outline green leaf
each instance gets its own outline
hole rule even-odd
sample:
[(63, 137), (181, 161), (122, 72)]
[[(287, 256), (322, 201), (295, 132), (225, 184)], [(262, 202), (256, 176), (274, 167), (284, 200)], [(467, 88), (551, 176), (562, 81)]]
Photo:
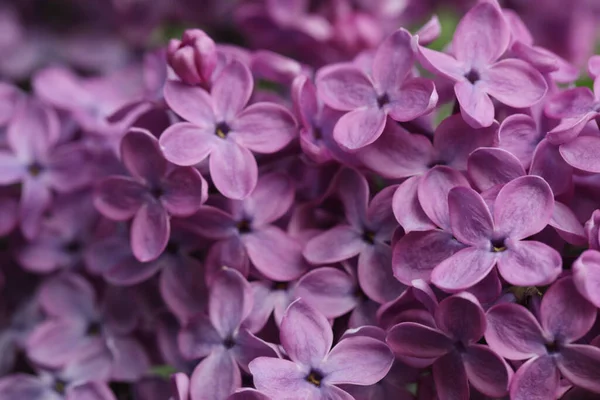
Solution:
[(168, 378), (172, 375), (177, 372), (177, 369), (170, 365), (157, 365), (151, 367), (149, 373), (150, 371), (150, 374), (158, 376), (164, 378)]

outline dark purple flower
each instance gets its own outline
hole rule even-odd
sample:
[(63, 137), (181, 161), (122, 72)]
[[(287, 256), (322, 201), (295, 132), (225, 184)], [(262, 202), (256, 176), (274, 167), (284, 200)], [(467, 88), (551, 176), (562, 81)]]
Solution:
[(332, 349), (333, 335), (330, 325), (325, 317), (299, 300), (289, 306), (283, 319), (280, 330), (280, 336), (283, 347), (290, 360), (265, 357), (258, 357), (251, 362), (249, 367), (257, 389), (274, 398), (284, 397), (294, 392), (297, 397), (351, 399), (351, 395), (336, 386), (342, 384), (371, 385), (382, 379), (390, 369), (394, 358), (386, 344), (379, 340), (369, 337), (354, 337), (343, 339)]
[(170, 216), (188, 216), (194, 213), (207, 198), (207, 184), (197, 170), (192, 167), (175, 167), (164, 159), (158, 145), (158, 140), (145, 130), (133, 129), (121, 141), (121, 153), (122, 161), (133, 177), (112, 176), (105, 179), (97, 185), (94, 201), (96, 207), (105, 217), (119, 221), (125, 221), (133, 218), (131, 229), (131, 248), (137, 259), (143, 262), (151, 261), (157, 258), (165, 249), (170, 235)]
[(413, 322), (403, 322), (391, 328), (386, 340), (394, 352), (399, 355), (431, 360), (435, 384), (439, 398), (469, 399), (469, 383), (481, 392), (492, 397), (503, 397), (508, 391), (508, 387), (512, 377), (513, 371), (503, 359), (486, 346), (477, 343), (482, 337), (486, 329), (486, 315), (476, 299), (470, 294), (462, 293), (443, 300), (435, 312), (435, 327)]
[(259, 153), (273, 153), (285, 147), (293, 138), (296, 132), (296, 123), (291, 113), (281, 106), (270, 103), (256, 103), (246, 107), (253, 90), (252, 76), (248, 68), (240, 62), (232, 61), (223, 70), (214, 82), (210, 94), (200, 88), (189, 86), (170, 80), (165, 87), (165, 98), (169, 106), (180, 116), (189, 122), (178, 123), (168, 128), (160, 137), (160, 146), (166, 158), (175, 164), (185, 166), (195, 165), (210, 156), (209, 161), (211, 177), (217, 189), (227, 197), (234, 199), (241, 199), (248, 196), (256, 185), (258, 174), (256, 161), (251, 151)]
[(567, 277), (556, 282), (543, 296), (537, 318), (524, 307), (514, 304), (502, 304), (492, 307), (487, 314), (488, 325), (485, 335), (486, 342), (496, 353), (510, 360), (525, 360), (512, 379), (510, 390), (511, 399), (520, 400), (530, 399), (534, 396), (543, 396), (547, 398), (554, 398), (559, 386), (560, 373), (576, 386), (595, 392), (600, 394), (600, 382), (597, 378), (600, 374), (600, 347), (574, 343), (590, 330), (596, 318), (596, 307), (579, 295), (571, 278)]

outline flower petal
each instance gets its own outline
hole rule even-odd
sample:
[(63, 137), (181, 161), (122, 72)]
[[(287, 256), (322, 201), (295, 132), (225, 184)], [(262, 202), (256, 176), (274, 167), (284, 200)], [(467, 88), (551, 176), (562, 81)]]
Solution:
[(403, 322), (396, 325), (389, 330), (386, 339), (386, 341), (395, 354), (404, 356), (422, 358), (436, 358), (448, 353), (452, 348), (453, 344), (452, 340), (440, 331), (427, 326), (412, 322)]
[(291, 360), (305, 367), (318, 367), (325, 358), (329, 352), (333, 341), (333, 335), (331, 327), (325, 316), (309, 306), (301, 300), (296, 300), (287, 309), (282, 321), (280, 329), (280, 338), (283, 346)]
[(522, 165), (526, 168), (529, 166), (535, 149), (538, 143), (544, 138), (545, 132), (538, 130), (535, 120), (531, 116), (523, 114), (514, 114), (505, 119), (500, 126), (498, 133), (499, 147), (508, 151), (519, 159)]
[(250, 196), (245, 199), (243, 205), (245, 214), (252, 218), (252, 223), (254, 227), (261, 226), (274, 222), (285, 214), (292, 205), (294, 201), (295, 189), (292, 180), (286, 175), (282, 173), (270, 173), (264, 175), (259, 179), (256, 187)]
[(597, 377), (600, 376), (600, 349), (594, 346), (584, 345), (569, 345), (561, 349), (556, 361), (557, 365), (563, 376), (575, 385), (600, 394), (600, 382)]
[(413, 67), (415, 55), (413, 48), (413, 38), (411, 34), (404, 29), (399, 29), (386, 38), (378, 47), (373, 60), (373, 78), (379, 87), (381, 91), (386, 92), (401, 87), (407, 76)]
[(43, 213), (47, 210), (52, 200), (52, 193), (42, 180), (30, 179), (24, 179), (22, 186), (19, 213), (20, 225), (24, 236), (30, 240), (37, 236), (40, 230)]
[(165, 130), (162, 134), (159, 141), (160, 146), (165, 158), (176, 165), (187, 166), (195, 165), (205, 159), (216, 147), (219, 139), (214, 133), (214, 126), (201, 128), (189, 123), (176, 123)]
[(439, 305), (435, 312), (435, 318), (437, 327), (455, 340), (459, 340), (464, 344), (473, 343), (477, 342), (483, 335), (486, 329), (486, 319), (484, 311), (475, 297), (467, 293), (463, 293), (457, 295), (451, 296), (443, 300)]
[(487, 319), (487, 326), (485, 334), (485, 338), (490, 348), (503, 357), (512, 360), (524, 360), (547, 353), (545, 347), (546, 339), (541, 327), (533, 315), (525, 307), (515, 304), (506, 303), (497, 305), (489, 309), (486, 315)]
[(382, 304), (395, 299), (407, 288), (394, 278), (392, 268), (390, 268), (392, 255), (390, 247), (385, 244), (375, 244), (377, 245), (368, 246), (360, 253), (358, 261), (358, 280), (361, 288), (368, 297), (373, 300)]
[(394, 356), (390, 349), (383, 341), (368, 337), (350, 337), (342, 340), (331, 350), (326, 360), (321, 366), (322, 371), (325, 375), (324, 382), (328, 384), (339, 384), (370, 385), (375, 384), (386, 376), (390, 369), (394, 360)]
[(350, 226), (344, 225), (340, 225), (331, 229), (316, 236), (309, 241), (304, 249), (303, 254), (307, 261), (313, 264), (324, 264), (346, 260), (360, 253), (367, 244), (362, 239), (360, 233)]
[(492, 125), (494, 121), (494, 107), (492, 101), (486, 92), (481, 82), (473, 84), (467, 81), (460, 81), (455, 84), (454, 89), (455, 94), (460, 106), (461, 114), (464, 119), (471, 127), (476, 128), (488, 127)]
[(96, 208), (100, 213), (108, 218), (119, 221), (124, 221), (133, 218), (142, 205), (148, 192), (148, 189), (132, 178), (121, 176), (113, 176), (104, 179), (96, 186), (94, 200), (94, 204)]
[(182, 217), (191, 215), (198, 210), (201, 205), (205, 202), (208, 196), (208, 186), (206, 182), (195, 168), (191, 167), (181, 167), (173, 169), (166, 177), (163, 186), (164, 193), (161, 198), (161, 202), (170, 215)]
[(484, 394), (491, 397), (497, 398), (505, 396), (508, 392), (509, 384), (513, 375), (513, 371), (504, 360), (486, 346), (477, 344), (469, 346), (466, 352), (462, 357), (463, 362), (469, 382), (478, 390)]
[(307, 381), (306, 378), (310, 371), (301, 369), (293, 362), (286, 360), (276, 358), (264, 357), (259, 357), (249, 363), (249, 368), (253, 376), (253, 382), (257, 389), (269, 396), (273, 398), (284, 398), (292, 393), (300, 398), (312, 398), (310, 397), (318, 398), (320, 392), (318, 388)]
[(211, 176), (216, 187), (224, 196), (233, 199), (242, 199), (248, 196), (254, 189), (257, 183), (258, 175), (258, 167), (253, 155), (249, 150), (232, 141), (227, 140), (214, 149), (209, 160), (209, 165)]
[(192, 86), (176, 81), (170, 80), (165, 83), (164, 90), (164, 97), (167, 103), (172, 110), (184, 119), (199, 127), (206, 127), (214, 125), (216, 121), (213, 108), (213, 101), (208, 93), (203, 89), (197, 86)]
[(453, 235), (461, 242), (473, 246), (480, 246), (485, 248), (492, 236), (494, 229), (494, 225), (491, 214), (483, 198), (475, 190), (465, 187), (454, 187), (448, 194), (448, 203), (450, 219), (450, 223)]
[(239, 368), (230, 353), (223, 348), (222, 350), (216, 350), (198, 364), (191, 375), (190, 382), (190, 400), (220, 400), (225, 399), (238, 388), (241, 386), (241, 376)]
[(327, 318), (336, 318), (347, 313), (355, 307), (358, 301), (355, 293), (357, 288), (355, 283), (351, 276), (339, 269), (328, 267), (324, 267), (311, 270), (301, 278), (296, 285), (294, 292), (296, 296), (302, 298), (305, 303), (319, 311)]
[(482, 82), (483, 89), (490, 95), (502, 103), (515, 108), (522, 108), (529, 107), (539, 102), (545, 95), (547, 91), (547, 85), (545, 79), (535, 68), (523, 61), (515, 59), (506, 59), (496, 63), (487, 70)]
[(384, 111), (375, 107), (361, 107), (344, 114), (335, 125), (333, 133), (335, 141), (344, 148), (351, 151), (360, 149), (376, 141), (381, 135), (384, 129), (386, 122), (386, 115)]
[(544, 243), (535, 241), (515, 241), (507, 240), (505, 243), (507, 247), (506, 251), (500, 253), (497, 263), (500, 274), (504, 279), (513, 285), (520, 286), (532, 286), (547, 285), (555, 281), (562, 269), (562, 260), (560, 254), (554, 249)]
[(529, 400), (536, 397), (546, 399), (555, 398), (559, 385), (560, 374), (551, 356), (534, 357), (521, 366), (514, 375), (510, 387), (510, 398), (516, 400)]
[(280, 150), (286, 146), (297, 134), (297, 127), (296, 122), (293, 116), (288, 110), (281, 106), (276, 104), (263, 102), (253, 104), (248, 107), (231, 123), (232, 135), (235, 135), (235, 140), (241, 145), (249, 149), (258, 153), (265, 153), (269, 154)]
[(227, 339), (231, 337), (235, 334), (245, 318), (249, 315), (253, 306), (253, 294), (251, 286), (241, 274), (235, 269), (225, 268), (216, 274), (210, 285), (208, 312), (210, 320), (223, 339)]
[(459, 354), (452, 352), (441, 357), (433, 363), (433, 373), (437, 394), (440, 399), (470, 399), (468, 382), (465, 368)]
[(48, 384), (36, 376), (22, 373), (7, 375), (0, 379), (0, 398), (7, 399), (51, 400), (64, 400), (63, 396), (49, 389)]
[(600, 252), (593, 250), (586, 250), (581, 255), (573, 264), (573, 280), (580, 294), (597, 307), (600, 307)]
[(495, 265), (498, 257), (495, 253), (485, 249), (480, 249), (472, 247), (468, 247), (457, 252), (437, 265), (431, 273), (431, 282), (442, 290), (453, 292), (464, 290), (476, 284), (485, 278), (490, 272)]
[(364, 175), (353, 169), (347, 168), (343, 168), (336, 175), (334, 179), (337, 189), (337, 193), (343, 205), (346, 219), (353, 227), (361, 227), (365, 224), (369, 198), (369, 185)]
[(448, 54), (441, 52), (429, 49), (420, 45), (418, 54), (419, 60), (423, 67), (434, 74), (442, 76), (453, 81), (460, 81), (464, 79), (464, 75), (469, 71), (467, 65)]
[(395, 218), (407, 234), (412, 231), (421, 231), (434, 229), (435, 225), (431, 222), (424, 212), (418, 200), (417, 193), (420, 177), (411, 177), (399, 185), (394, 194), (392, 202), (392, 207)]
[(350, 64), (343, 64), (327, 67), (321, 70), (317, 76), (316, 83), (319, 96), (328, 106), (341, 111), (350, 111), (360, 107), (369, 106), (376, 106), (377, 102), (377, 95), (371, 81), (362, 71)]
[(158, 141), (150, 132), (143, 129), (133, 128), (122, 138), (120, 149), (122, 161), (129, 172), (135, 177), (151, 184), (157, 184), (166, 172), (167, 166), (167, 162), (161, 153)]
[(468, 172), (469, 176), (479, 190), (484, 191), (489, 189), (497, 185), (503, 185), (519, 177), (527, 175), (520, 161), (511, 153), (501, 148), (483, 147), (474, 151), (468, 158)]
[(557, 201), (555, 203), (553, 215), (549, 225), (556, 229), (557, 233), (566, 241), (571, 244), (581, 246), (587, 244), (587, 239), (584, 228), (573, 211), (569, 207)]
[(520, 240), (539, 232), (549, 223), (552, 215), (554, 203), (553, 194), (550, 187), (546, 181), (536, 176), (524, 176), (512, 180), (501, 189), (496, 199), (494, 209), (494, 219), (498, 234), (516, 240)]
[(600, 138), (593, 136), (580, 136), (570, 142), (560, 145), (559, 150), (561, 155), (569, 165), (587, 172), (600, 173), (600, 162), (598, 159), (598, 155), (600, 151)]
[(217, 119), (224, 121), (229, 121), (235, 117), (244, 107), (248, 102), (252, 93), (253, 87), (253, 80), (252, 75), (248, 67), (238, 60), (234, 60), (226, 65), (214, 81), (211, 88), (211, 93), (212, 101)]
[(166, 247), (170, 234), (170, 226), (169, 217), (166, 211), (161, 204), (155, 201), (151, 201), (142, 205), (134, 217), (131, 228), (130, 237), (131, 246), (133, 254), (139, 261), (144, 262), (151, 261), (159, 257)]
[(398, 91), (391, 96), (390, 102), (386, 108), (391, 118), (397, 121), (404, 122), (413, 120), (431, 111), (436, 105), (439, 97), (433, 82), (429, 79), (417, 77), (407, 80)]
[(259, 357), (277, 357), (278, 355), (274, 349), (268, 343), (249, 332), (247, 329), (241, 329), (235, 337), (235, 341), (236, 345), (231, 349), (233, 356), (239, 365), (244, 371), (249, 372), (248, 365), (251, 361)]
[(571, 190), (572, 185), (573, 169), (564, 159), (560, 152), (560, 148), (552, 144), (547, 140), (542, 140), (537, 146), (533, 156), (529, 172), (530, 175), (536, 175), (545, 179), (550, 186), (555, 196), (562, 194)]

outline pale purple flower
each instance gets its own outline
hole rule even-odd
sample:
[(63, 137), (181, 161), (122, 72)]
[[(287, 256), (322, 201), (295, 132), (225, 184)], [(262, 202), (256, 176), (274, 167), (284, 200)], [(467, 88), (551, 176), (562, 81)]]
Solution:
[(590, 249), (583, 252), (573, 264), (572, 268), (573, 272), (573, 280), (577, 289), (582, 296), (597, 307), (600, 308), (600, 251)]
[(178, 340), (181, 353), (189, 359), (203, 358), (192, 373), (189, 385), (191, 399), (221, 400), (225, 398), (241, 385), (240, 367), (248, 372), (248, 363), (259, 356), (276, 356), (275, 350), (268, 344), (255, 336), (244, 327), (243, 323), (252, 309), (253, 304), (252, 289), (243, 276), (236, 270), (224, 268), (214, 279), (211, 285), (207, 313), (198, 315), (182, 328)]
[(392, 252), (388, 242), (397, 225), (392, 212), (391, 203), (396, 186), (386, 187), (369, 201), (369, 189), (367, 181), (360, 173), (351, 169), (343, 169), (336, 177), (337, 192), (344, 206), (346, 221), (312, 238), (306, 245), (303, 252), (304, 257), (312, 264), (320, 265), (343, 261), (358, 256), (358, 279), (363, 290), (369, 298), (381, 303), (391, 300), (396, 297), (403, 291), (404, 287), (392, 278), (392, 271), (390, 267)]
[(221, 246), (235, 257), (237, 265), (246, 266), (238, 258), (249, 259), (259, 272), (268, 278), (277, 281), (288, 281), (298, 278), (308, 268), (301, 255), (302, 249), (300, 243), (274, 224), (279, 219), (290, 209), (294, 199), (294, 185), (286, 175), (279, 173), (273, 173), (262, 176), (252, 194), (243, 200), (222, 200), (223, 210), (212, 206), (204, 206), (195, 214), (184, 222), (191, 230), (209, 238), (219, 240), (214, 246)]
[(296, 123), (291, 113), (281, 106), (271, 103), (256, 103), (246, 107), (253, 90), (253, 79), (247, 66), (238, 61), (232, 61), (223, 70), (214, 82), (210, 94), (198, 87), (191, 87), (175, 81), (168, 81), (165, 87), (165, 98), (169, 106), (180, 116), (189, 122), (178, 123), (171, 126), (161, 135), (160, 142), (161, 148), (166, 158), (175, 164), (185, 166), (195, 165), (208, 157), (212, 180), (219, 191), (227, 197), (234, 199), (242, 199), (250, 194), (256, 185), (258, 174), (257, 164), (251, 151), (259, 153), (274, 153), (286, 146), (296, 135)]
[(482, 280), (497, 265), (501, 276), (511, 284), (519, 286), (544, 285), (552, 283), (561, 272), (562, 261), (559, 253), (544, 243), (524, 239), (542, 230), (549, 222), (553, 212), (554, 202), (550, 187), (542, 178), (531, 176), (525, 176), (516, 179), (503, 186), (497, 196), (491, 211), (484, 199), (475, 191), (469, 188), (461, 187), (452, 189), (448, 195), (448, 200), (451, 232), (457, 240), (467, 246), (437, 265), (431, 275), (432, 283), (442, 289), (450, 291), (464, 290)]
[(411, 77), (415, 56), (413, 45), (413, 38), (407, 30), (401, 29), (390, 36), (379, 46), (373, 60), (372, 77), (367, 75), (355, 65), (346, 63), (328, 66), (318, 71), (316, 83), (319, 97), (330, 107), (347, 113), (336, 123), (333, 134), (335, 140), (345, 149), (356, 150), (374, 142), (383, 132), (388, 116), (397, 121), (410, 121), (432, 110), (437, 102), (438, 96), (432, 81), (418, 77)]
[(474, 127), (489, 127), (494, 121), (494, 107), (490, 96), (504, 104), (516, 108), (530, 107), (540, 101), (546, 93), (547, 85), (542, 75), (528, 63), (517, 59), (505, 59), (498, 61), (507, 50), (510, 39), (510, 29), (498, 5), (490, 1), (482, 1), (469, 10), (458, 25), (453, 38), (451, 55), (428, 49), (424, 47), (419, 47), (420, 60), (424, 67), (455, 82), (454, 91), (465, 121)]
[(217, 55), (216, 46), (213, 40), (203, 31), (199, 29), (189, 29), (184, 32), (181, 40), (175, 39), (171, 39), (167, 48), (167, 58), (170, 66), (184, 83), (191, 85), (200, 85), (204, 87), (208, 87), (217, 63)]
[(435, 312), (435, 323), (433, 327), (413, 322), (402, 322), (389, 330), (386, 340), (392, 350), (399, 355), (431, 360), (435, 385), (439, 398), (469, 399), (469, 383), (484, 394), (493, 397), (502, 397), (507, 393), (513, 372), (506, 362), (488, 347), (477, 343), (482, 337), (486, 329), (486, 317), (483, 309), (471, 294), (462, 293), (447, 298), (441, 302)]
[(109, 387), (105, 382), (96, 381), (90, 371), (86, 371), (87, 378), (76, 371), (70, 371), (68, 367), (65, 371), (61, 371), (56, 377), (48, 374), (37, 377), (32, 375), (20, 374), (15, 374), (6, 376), (0, 379), (0, 400), (26, 399), (29, 400), (80, 400), (84, 399), (97, 400), (116, 400), (115, 396)]
[(286, 397), (293, 393), (296, 398), (329, 398), (352, 399), (350, 395), (337, 386), (341, 384), (372, 385), (386, 376), (393, 362), (393, 356), (386, 344), (379, 340), (369, 337), (354, 337), (343, 339), (332, 348), (333, 334), (330, 325), (325, 317), (299, 300), (289, 306), (283, 319), (280, 331), (281, 344), (291, 360), (265, 357), (258, 357), (251, 362), (249, 367), (258, 390), (274, 398)]
[(119, 176), (112, 176), (105, 179), (97, 185), (94, 200), (95, 207), (106, 217), (118, 221), (125, 221), (133, 218), (131, 229), (131, 248), (137, 259), (143, 262), (151, 261), (159, 257), (166, 247), (170, 233), (170, 216), (188, 216), (194, 213), (207, 198), (207, 185), (198, 171), (192, 167), (177, 167), (167, 162), (160, 151), (157, 139), (146, 131), (134, 128), (121, 141), (121, 159), (133, 177)]
[(526, 362), (519, 367), (512, 380), (510, 390), (511, 399), (520, 400), (530, 399), (535, 396), (553, 399), (559, 385), (559, 378), (561, 374), (576, 386), (595, 392), (600, 394), (600, 382), (597, 378), (600, 374), (600, 347), (574, 343), (590, 330), (596, 318), (596, 307), (579, 295), (571, 278), (567, 277), (556, 282), (543, 296), (537, 318), (524, 307), (514, 304), (502, 304), (492, 307), (487, 314), (488, 325), (485, 335), (486, 342), (496, 353), (510, 360), (522, 360)]

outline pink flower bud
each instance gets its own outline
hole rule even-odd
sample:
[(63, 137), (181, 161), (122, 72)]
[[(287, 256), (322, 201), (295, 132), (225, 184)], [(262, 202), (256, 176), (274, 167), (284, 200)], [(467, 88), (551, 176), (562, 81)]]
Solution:
[(167, 56), (169, 64), (182, 81), (191, 85), (202, 85), (208, 83), (215, 68), (217, 61), (216, 47), (214, 42), (204, 31), (197, 29), (191, 29), (184, 32), (182, 40), (172, 39), (168, 45)]

